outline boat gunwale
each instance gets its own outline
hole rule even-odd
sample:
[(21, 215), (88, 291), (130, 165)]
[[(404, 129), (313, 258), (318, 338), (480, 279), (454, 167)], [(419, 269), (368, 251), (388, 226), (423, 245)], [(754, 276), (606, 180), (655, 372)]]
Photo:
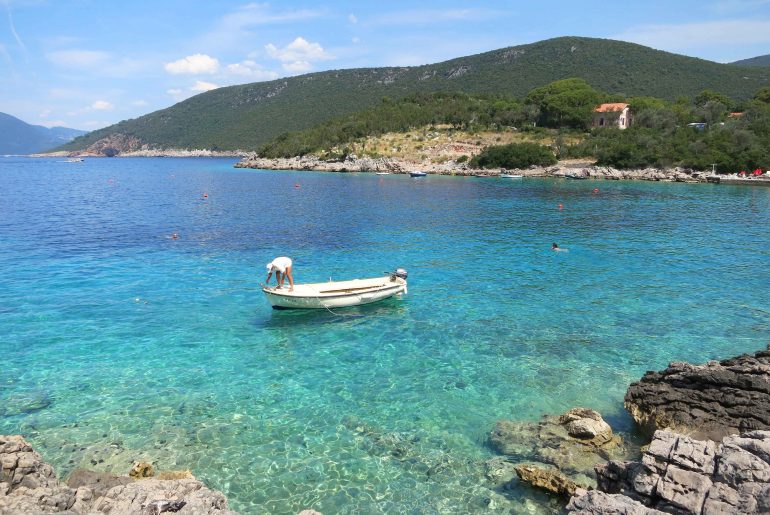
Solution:
[[(385, 284), (375, 285), (363, 287), (338, 290), (333, 290), (319, 291), (312, 295), (303, 294), (296, 291), (289, 292), (288, 290), (283, 291), (270, 289), (264, 286), (262, 290), (266, 294), (289, 299), (317, 298), (329, 299), (345, 297), (350, 297), (356, 295), (377, 292), (388, 292), (391, 290), (402, 288), (406, 286), (406, 282), (402, 280), (394, 282), (392, 285)], [(326, 284), (324, 283), (313, 283), (306, 285), (317, 284)]]

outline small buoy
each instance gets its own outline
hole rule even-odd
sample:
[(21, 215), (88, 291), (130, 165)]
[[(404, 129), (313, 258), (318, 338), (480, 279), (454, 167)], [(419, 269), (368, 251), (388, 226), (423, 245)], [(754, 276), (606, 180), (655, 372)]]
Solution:
[(203, 199), (207, 199), (208, 197), (208, 193), (204, 193), (202, 197)]
[(558, 209), (561, 210), (563, 209), (563, 204), (558, 204)]
[(599, 189), (598, 188), (594, 188), (593, 193), (597, 194), (599, 193)]
[(294, 188), (300, 188), (300, 184), (299, 183), (295, 183)]

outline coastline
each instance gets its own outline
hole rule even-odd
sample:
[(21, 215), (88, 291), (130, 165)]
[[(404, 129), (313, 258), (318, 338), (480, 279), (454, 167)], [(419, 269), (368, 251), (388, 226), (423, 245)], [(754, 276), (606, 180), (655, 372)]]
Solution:
[[(418, 171), (433, 175), (469, 176), (478, 177), (499, 177), (504, 171), (500, 169), (478, 169), (469, 167), (466, 163), (459, 163), (448, 161), (443, 163), (415, 162), (398, 158), (362, 158), (350, 157), (344, 160), (332, 161), (324, 161), (315, 156), (307, 156), (288, 158), (263, 158), (251, 153), (235, 164), (236, 168), (315, 171), (344, 173), (359, 172), (402, 174)], [(742, 178), (736, 175), (714, 175), (710, 173), (682, 168), (650, 168), (631, 170), (622, 170), (609, 167), (597, 166), (592, 162), (581, 160), (565, 160), (553, 166), (506, 170), (525, 177), (610, 180), (628, 180), (695, 183), (714, 183), (760, 185), (770, 186), (770, 173), (757, 178)]]
[(117, 157), (121, 158), (136, 157), (163, 157), (174, 158), (197, 157), (219, 157), (244, 158), (249, 154), (243, 151), (217, 151), (205, 149), (145, 149), (139, 150), (120, 152), (110, 156), (96, 152), (79, 152), (61, 151), (46, 153), (31, 154), (25, 157), (38, 158), (94, 158)]

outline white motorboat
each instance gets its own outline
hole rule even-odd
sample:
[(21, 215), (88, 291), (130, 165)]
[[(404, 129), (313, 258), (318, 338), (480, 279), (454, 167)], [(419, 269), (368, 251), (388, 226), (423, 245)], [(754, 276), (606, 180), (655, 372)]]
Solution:
[(263, 292), (274, 309), (325, 309), (338, 308), (368, 304), (407, 293), (407, 272), (403, 269), (399, 269), (381, 277), (362, 279), (356, 279), (344, 281), (332, 281), (321, 283), (295, 284), (291, 292), (286, 284), (281, 288), (262, 287)]
[(386, 171), (384, 172), (376, 172), (376, 175), (388, 175), (391, 173)]
[(523, 175), (519, 174), (501, 173), (500, 176), (502, 178), (512, 178), (514, 179), (523, 178)]
[(413, 172), (409, 172), (411, 177), (426, 177), (427, 175), (427, 173), (422, 171), (411, 171)]

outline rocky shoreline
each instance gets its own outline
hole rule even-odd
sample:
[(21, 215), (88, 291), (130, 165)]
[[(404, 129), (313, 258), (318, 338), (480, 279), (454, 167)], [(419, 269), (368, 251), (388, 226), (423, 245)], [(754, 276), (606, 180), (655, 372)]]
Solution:
[[(250, 154), (234, 165), (238, 168), (245, 168), (279, 170), (294, 170), (336, 172), (363, 172), (405, 174), (415, 171), (420, 171), (428, 174), (485, 177), (499, 177), (502, 169), (473, 169), (466, 163), (459, 163), (448, 161), (442, 163), (422, 162), (414, 162), (399, 158), (375, 158), (350, 156), (343, 160), (323, 160), (315, 156), (269, 159)], [(527, 177), (544, 177), (578, 179), (621, 180), (661, 181), (666, 182), (750, 184), (770, 185), (770, 176), (766, 175), (756, 179), (720, 175), (680, 168), (648, 168), (636, 170), (621, 170), (613, 168), (596, 166), (589, 161), (561, 161), (556, 166), (542, 167), (534, 167), (507, 171)]]
[[(652, 434), (649, 446), (617, 435), (595, 410), (577, 407), (559, 416), (545, 416), (537, 423), (500, 420), (489, 434), (488, 444), (500, 454), (482, 464), (464, 464), (473, 471), (474, 483), (485, 492), (488, 508), (503, 509), (510, 501), (505, 493), (523, 482), (550, 493), (569, 513), (584, 515), (605, 514), (643, 515), (664, 513), (701, 515), (770, 513), (770, 344), (766, 350), (704, 365), (674, 362), (661, 372), (649, 372), (628, 387), (624, 405), (640, 428)], [(32, 513), (113, 514), (178, 512), (233, 515), (223, 494), (209, 489), (188, 471), (155, 472), (150, 463), (136, 462), (127, 476), (76, 469), (64, 483), (21, 436), (0, 436), (0, 513)], [(345, 424), (372, 441), (372, 451), (425, 469), (426, 476), (436, 478), (452, 469), (453, 458), (445, 454), (428, 461), (413, 456), (411, 445), (420, 440), (381, 432), (353, 419)], [(304, 514), (321, 515), (309, 509)]]

